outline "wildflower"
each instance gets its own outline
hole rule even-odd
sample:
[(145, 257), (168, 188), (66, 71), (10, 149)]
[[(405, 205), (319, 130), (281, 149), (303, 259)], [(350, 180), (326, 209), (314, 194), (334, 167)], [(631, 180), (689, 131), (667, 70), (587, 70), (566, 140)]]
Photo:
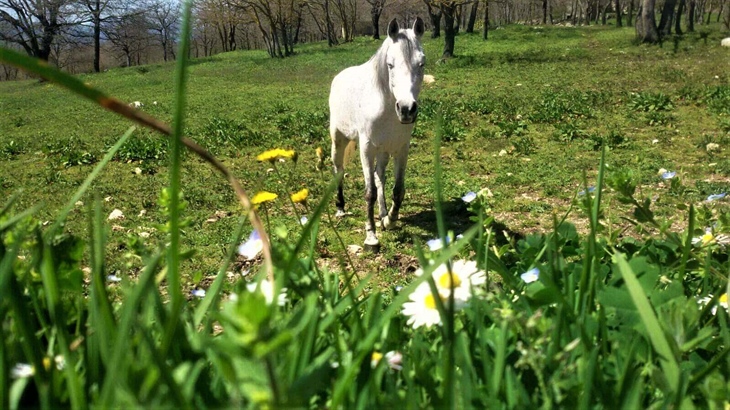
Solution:
[(385, 358), (387, 361), (389, 367), (394, 370), (402, 370), (402, 365), (403, 357), (401, 353), (396, 351), (390, 351), (385, 354)]
[(252, 199), (251, 201), (254, 205), (258, 205), (262, 203), (269, 202), (275, 200), (278, 196), (277, 194), (266, 191), (261, 191), (257, 193), (256, 193)]
[(694, 245), (704, 246), (709, 244), (713, 242), (715, 238), (713, 234), (712, 233), (710, 228), (707, 228), (702, 236), (696, 237), (693, 238), (691, 242)]
[[(453, 288), (455, 302), (459, 305), (466, 303), (471, 297), (473, 288), (482, 285), (486, 282), (486, 274), (477, 268), (476, 262), (471, 261), (459, 260), (452, 263), (450, 267), (446, 264), (442, 264), (435, 269), (432, 275), (440, 294), (443, 299), (447, 299)], [(419, 269), (415, 275), (420, 275), (423, 271)]]
[(308, 220), (307, 216), (302, 216), (300, 219), (300, 223), (303, 227), (304, 224), (305, 226), (308, 221)]
[(317, 161), (316, 166), (315, 166), (318, 171), (321, 171), (324, 167), (324, 155), (323, 151), (321, 147), (317, 147), (315, 151), (316, 151)]
[(593, 186), (589, 187), (588, 187), (587, 191), (585, 190), (581, 190), (583, 191), (578, 192), (578, 195), (582, 196), (586, 194), (586, 192), (591, 193), (595, 191), (595, 187)]
[(116, 275), (114, 274), (110, 275), (109, 275), (106, 277), (107, 281), (112, 282), (120, 282), (122, 279)]
[(292, 159), (296, 162), (296, 152), (293, 150), (287, 150), (276, 148), (264, 152), (258, 155), (257, 158), (258, 161), (265, 161), (274, 162), (279, 159)]
[(238, 253), (243, 256), (248, 260), (254, 259), (263, 249), (263, 242), (258, 231), (254, 230), (247, 241), (240, 245), (238, 249)]
[(539, 269), (537, 268), (533, 268), (522, 274), (520, 276), (523, 281), (528, 284), (537, 281), (539, 277)]
[(35, 369), (32, 365), (23, 363), (18, 363), (12, 368), (10, 373), (11, 377), (15, 379), (26, 378), (32, 377), (35, 373)]
[(661, 178), (664, 180), (668, 180), (673, 178), (676, 176), (676, 172), (672, 171), (673, 172), (668, 171), (661, 174)]
[(707, 202), (711, 202), (716, 200), (724, 198), (726, 195), (726, 193), (719, 193), (721, 194), (717, 194), (709, 195), (706, 200)]
[(191, 291), (191, 295), (195, 297), (202, 298), (204, 298), (206, 294), (206, 291), (202, 289), (196, 289)]
[(291, 195), (291, 200), (295, 203), (305, 203), (309, 193), (308, 189), (305, 188)]
[(386, 359), (389, 368), (393, 370), (402, 370), (402, 353), (395, 351), (389, 351), (384, 356), (381, 352), (374, 351), (371, 356), (371, 367), (376, 368), (380, 361), (384, 358)]
[[(728, 297), (727, 292), (718, 298), (717, 303), (718, 305), (723, 307), (727, 312), (728, 308)], [(698, 300), (699, 306), (705, 306), (713, 299), (713, 295), (709, 294), (709, 295), (705, 297)], [(717, 305), (712, 307), (711, 311), (713, 315), (717, 315)]]
[[(429, 249), (429, 250), (434, 251), (441, 249), (443, 246), (443, 242), (440, 238), (436, 238), (428, 241), (426, 243)], [(445, 243), (448, 244), (450, 243), (450, 240), (448, 236), (445, 239)]]
[(471, 191), (460, 198), (466, 203), (469, 203), (473, 201), (477, 198), (477, 194), (475, 192)]
[[(249, 292), (253, 292), (260, 291), (263, 295), (265, 299), (267, 305), (271, 305), (274, 301), (275, 294), (274, 293), (274, 284), (267, 279), (263, 279), (258, 283), (249, 283), (246, 285)], [(276, 300), (278, 306), (284, 306), (286, 303), (286, 288), (282, 288)]]
[(410, 301), (403, 304), (403, 314), (409, 317), (407, 324), (417, 328), (423, 326), (430, 327), (437, 324), (441, 325), (441, 318), (436, 306), (435, 298), (431, 291), (427, 282), (422, 282), (413, 292), (409, 297)]

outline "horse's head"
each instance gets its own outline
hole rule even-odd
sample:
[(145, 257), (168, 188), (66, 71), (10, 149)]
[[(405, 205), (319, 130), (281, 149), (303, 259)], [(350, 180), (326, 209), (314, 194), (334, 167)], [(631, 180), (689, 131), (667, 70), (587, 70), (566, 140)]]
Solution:
[(423, 79), (425, 62), (425, 55), (420, 43), (420, 39), (424, 32), (424, 23), (421, 18), (417, 18), (411, 29), (400, 30), (396, 18), (388, 24), (388, 35), (392, 43), (387, 49), (386, 60), (388, 69), (389, 85), (390, 90), (395, 100), (395, 110), (400, 122), (404, 124), (411, 124), (416, 120), (418, 109), (417, 99)]

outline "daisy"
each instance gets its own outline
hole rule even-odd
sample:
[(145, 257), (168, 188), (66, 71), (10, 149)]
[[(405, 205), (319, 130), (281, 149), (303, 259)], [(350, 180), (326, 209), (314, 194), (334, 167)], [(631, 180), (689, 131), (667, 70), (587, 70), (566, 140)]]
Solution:
[[(255, 292), (260, 291), (263, 295), (265, 299), (267, 305), (271, 305), (274, 301), (275, 294), (274, 291), (274, 285), (268, 279), (264, 279), (257, 283), (249, 283), (246, 285), (248, 292)], [(276, 298), (277, 306), (284, 306), (286, 303), (286, 288), (282, 288), (279, 294)]]
[(259, 231), (254, 230), (247, 241), (239, 246), (238, 253), (243, 256), (248, 260), (254, 259), (263, 249), (263, 242), (258, 232)]
[(413, 292), (409, 297), (410, 301), (403, 304), (403, 314), (409, 317), (407, 324), (417, 328), (423, 326), (429, 327), (441, 324), (441, 318), (437, 308), (435, 299), (427, 282), (422, 282)]
[(539, 269), (537, 268), (533, 268), (522, 274), (520, 276), (523, 281), (528, 284), (537, 281), (539, 278)]
[(206, 291), (202, 289), (195, 289), (191, 291), (191, 295), (195, 297), (202, 298), (204, 298), (206, 294)]
[(387, 361), (388, 367), (394, 370), (402, 370), (402, 360), (403, 358), (401, 353), (396, 351), (389, 351), (384, 356), (381, 352), (373, 351), (371, 358), (371, 367), (375, 368), (384, 357)]
[(693, 238), (691, 242), (693, 245), (700, 246), (704, 246), (709, 244), (713, 242), (715, 239), (714, 235), (712, 233), (710, 228), (706, 228), (705, 232), (702, 236), (696, 237)]
[[(459, 305), (465, 303), (471, 298), (473, 288), (477, 287), (486, 283), (486, 274), (477, 268), (476, 262), (471, 261), (459, 260), (452, 263), (450, 270), (447, 264), (443, 264), (437, 267), (432, 274), (435, 282), (443, 299), (447, 299), (453, 287), (455, 302)], [(418, 270), (415, 274), (419, 275)]]
[[(728, 312), (728, 297), (727, 292), (718, 298), (716, 306), (713, 306), (711, 310), (712, 314), (715, 315), (717, 314), (717, 305), (721, 306)], [(698, 302), (701, 306), (705, 306), (712, 300), (713, 296), (711, 294), (706, 297), (699, 299)]]

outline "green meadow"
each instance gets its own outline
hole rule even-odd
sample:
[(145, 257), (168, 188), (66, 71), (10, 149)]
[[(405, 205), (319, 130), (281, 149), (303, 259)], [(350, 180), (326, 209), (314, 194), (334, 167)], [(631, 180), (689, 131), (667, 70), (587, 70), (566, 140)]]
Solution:
[[(298, 45), (292, 58), (272, 59), (263, 51), (239, 51), (189, 61), (183, 134), (199, 143), (230, 169), (250, 196), (264, 190), (279, 196), (257, 210), (273, 240), (277, 286), (289, 288), (286, 307), (257, 310), (265, 301), (241, 284), (262, 271), (262, 258), (249, 260), (234, 251), (252, 230), (229, 182), (191, 152), (182, 153), (179, 220), (169, 210), (170, 147), (166, 138), (141, 127), (121, 146), (64, 220), (58, 236), (40, 236), (131, 123), (54, 84), (35, 80), (0, 83), (0, 193), (14, 202), (0, 212), (0, 277), (10, 290), (25, 289), (22, 297), (5, 294), (0, 312), (12, 312), (2, 353), (1, 401), (8, 404), (77, 405), (308, 407), (456, 407), (523, 408), (528, 405), (569, 408), (727, 408), (730, 395), (730, 332), (727, 325), (727, 300), (730, 215), (724, 193), (730, 193), (730, 50), (719, 47), (723, 34), (714, 26), (648, 47), (635, 44), (633, 28), (512, 26), (491, 31), (487, 42), (478, 35), (458, 35), (455, 58), (440, 62), (442, 39), (423, 38), (427, 71), (436, 81), (423, 87), (406, 177), (406, 193), (398, 230), (378, 231), (382, 249), (376, 254), (361, 251), (365, 218), (364, 186), (358, 159), (350, 163), (344, 178), (348, 217), (334, 220), (331, 161), (318, 165), (317, 148), (329, 158), (328, 99), (330, 81), (341, 69), (367, 61), (381, 43), (365, 37), (330, 49), (323, 43)], [(141, 110), (170, 124), (175, 114), (174, 64), (111, 69), (105, 73), (79, 76), (83, 82), (125, 102), (142, 102)], [(413, 329), (400, 312), (411, 291), (428, 283), (435, 294), (439, 281), (427, 279), (441, 263), (457, 258), (474, 260), (487, 279), (462, 312), (448, 296), (430, 300), (440, 313), (442, 325)], [(8, 379), (9, 366), (42, 351), (48, 356), (60, 352), (81, 376), (50, 366), (34, 374), (34, 389)], [(163, 257), (168, 251), (180, 258), (180, 285), (186, 301), (169, 313)], [(259, 162), (255, 156), (272, 148), (295, 149), (297, 161)], [(439, 252), (424, 245), (435, 237), (465, 238)], [(60, 279), (61, 299), (49, 298), (49, 262)], [(404, 359), (391, 367), (372, 358), (397, 349)], [(168, 250), (172, 218), (180, 225), (180, 248)], [(35, 354), (18, 347), (34, 332), (42, 335)], [(290, 203), (289, 195), (305, 188), (310, 191), (306, 206)], [(519, 274), (538, 267), (540, 280), (526, 284)], [(15, 327), (29, 316), (39, 328), (24, 332)], [(122, 279), (94, 291), (94, 284), (108, 275)], [(106, 347), (102, 330), (119, 338)], [(189, 293), (196, 289), (209, 290), (203, 300)], [(479, 193), (473, 203), (460, 199), (469, 192)], [(139, 361), (122, 365), (122, 353)], [(59, 305), (68, 317), (60, 328)], [(309, 216), (310, 225), (300, 226), (300, 216)], [(123, 218), (107, 218), (117, 209)], [(222, 302), (231, 293), (237, 301)]]

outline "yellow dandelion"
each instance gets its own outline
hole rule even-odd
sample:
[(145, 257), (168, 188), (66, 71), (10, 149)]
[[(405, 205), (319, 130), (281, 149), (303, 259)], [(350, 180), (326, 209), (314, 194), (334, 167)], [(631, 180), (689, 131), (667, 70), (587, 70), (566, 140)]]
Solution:
[(296, 162), (297, 155), (294, 150), (286, 150), (278, 148), (268, 150), (258, 155), (257, 158), (258, 161), (265, 161), (274, 162), (278, 159), (292, 159)]
[(251, 201), (254, 205), (258, 205), (262, 203), (269, 202), (275, 200), (278, 196), (277, 194), (266, 191), (261, 191), (257, 193), (256, 193), (252, 199)]
[(316, 170), (321, 171), (324, 167), (324, 155), (323, 151), (321, 147), (317, 147), (316, 150), (317, 161), (316, 166)]
[(309, 191), (305, 188), (291, 195), (291, 200), (295, 203), (302, 203), (306, 201)]

